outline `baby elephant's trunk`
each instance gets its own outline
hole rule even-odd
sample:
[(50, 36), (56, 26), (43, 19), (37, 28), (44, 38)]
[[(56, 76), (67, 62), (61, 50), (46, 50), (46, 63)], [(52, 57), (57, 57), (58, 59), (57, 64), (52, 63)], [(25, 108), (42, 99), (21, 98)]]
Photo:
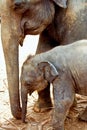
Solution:
[(21, 94), (22, 106), (22, 122), (26, 123), (25, 122), (25, 121), (27, 110), (27, 92), (24, 86), (22, 86), (21, 89)]

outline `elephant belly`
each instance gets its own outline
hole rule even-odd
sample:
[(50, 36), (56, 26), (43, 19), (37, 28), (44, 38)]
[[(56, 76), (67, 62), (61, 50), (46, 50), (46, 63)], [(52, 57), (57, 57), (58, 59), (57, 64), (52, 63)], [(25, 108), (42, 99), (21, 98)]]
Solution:
[(79, 75), (75, 76), (75, 79), (74, 77), (75, 80), (74, 79), (75, 84), (75, 87), (76, 93), (87, 96), (87, 75), (83, 74), (84, 75)]

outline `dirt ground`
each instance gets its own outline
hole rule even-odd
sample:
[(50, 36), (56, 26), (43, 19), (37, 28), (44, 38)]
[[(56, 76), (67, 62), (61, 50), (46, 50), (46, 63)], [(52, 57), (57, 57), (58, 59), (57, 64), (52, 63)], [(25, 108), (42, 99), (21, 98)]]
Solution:
[[(0, 42), (0, 76), (0, 130), (52, 130), (51, 123), (51, 118), (52, 110), (48, 112), (42, 113), (35, 113), (33, 110), (33, 106), (38, 97), (36, 92), (31, 96), (28, 97), (27, 118), (28, 123), (26, 124), (22, 123), (21, 120), (17, 120), (13, 118), (11, 114), (9, 100), (7, 80), (6, 76), (5, 65), (3, 53), (1, 42), (1, 39)], [(87, 130), (87, 123), (85, 122), (79, 121), (78, 118), (77, 119), (79, 113), (86, 107), (87, 103), (87, 97), (82, 96), (78, 95), (77, 96), (77, 106), (74, 107), (70, 110), (69, 114), (66, 119), (65, 124), (65, 130)], [(19, 64), (20, 70), (21, 72), (21, 66), (23, 62), (29, 53), (30, 54), (34, 54), (36, 49), (38, 38), (38, 36), (34, 37), (34, 39), (31, 35), (30, 37), (26, 37), (23, 48), (18, 48), (20, 49), (19, 58), (20, 59)], [(27, 43), (30, 42), (29, 44)], [(0, 35), (1, 37), (1, 33)], [(32, 43), (32, 47), (31, 45)]]

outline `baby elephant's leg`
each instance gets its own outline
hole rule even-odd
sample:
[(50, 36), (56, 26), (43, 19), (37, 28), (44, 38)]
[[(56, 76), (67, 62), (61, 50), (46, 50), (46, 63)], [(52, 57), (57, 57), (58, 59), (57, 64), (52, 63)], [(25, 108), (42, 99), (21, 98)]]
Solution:
[(53, 129), (56, 130), (64, 130), (64, 122), (67, 115), (71, 106), (72, 106), (74, 99), (74, 92), (71, 82), (68, 81), (70, 80), (65, 77), (65, 80), (64, 77), (61, 78), (57, 79), (54, 81), (53, 85), (54, 93), (53, 91), (54, 99), (54, 106), (53, 119), (53, 123), (52, 121), (53, 125)]
[(79, 119), (87, 122), (87, 106), (84, 111), (79, 115)]
[(39, 92), (38, 93), (38, 97), (39, 97), (37, 102), (35, 103), (34, 107), (34, 111), (37, 112), (44, 112), (51, 109), (52, 108), (52, 104), (50, 96), (50, 83), (43, 91)]

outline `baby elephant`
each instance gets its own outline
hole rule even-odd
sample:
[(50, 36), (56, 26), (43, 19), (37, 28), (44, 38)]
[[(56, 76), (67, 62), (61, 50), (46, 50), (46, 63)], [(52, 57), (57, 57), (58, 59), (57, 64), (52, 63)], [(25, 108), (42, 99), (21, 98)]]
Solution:
[[(22, 121), (25, 122), (26, 112), (27, 98), (27, 94), (29, 93), (30, 95), (33, 91), (37, 90), (39, 92), (46, 88), (50, 82), (51, 83), (53, 84), (53, 91), (54, 103), (54, 107), (52, 120), (53, 129), (56, 130), (64, 130), (64, 122), (69, 110), (73, 103), (75, 94), (76, 93), (87, 96), (87, 40), (81, 40), (79, 41), (78, 41), (69, 45), (59, 46), (47, 52), (43, 53), (37, 55), (32, 57), (33, 58), (28, 57), (26, 61), (24, 63), (22, 67), (21, 80), (21, 87), (22, 107)], [(86, 108), (82, 114), (80, 116), (81, 120), (87, 121), (87, 106)]]

